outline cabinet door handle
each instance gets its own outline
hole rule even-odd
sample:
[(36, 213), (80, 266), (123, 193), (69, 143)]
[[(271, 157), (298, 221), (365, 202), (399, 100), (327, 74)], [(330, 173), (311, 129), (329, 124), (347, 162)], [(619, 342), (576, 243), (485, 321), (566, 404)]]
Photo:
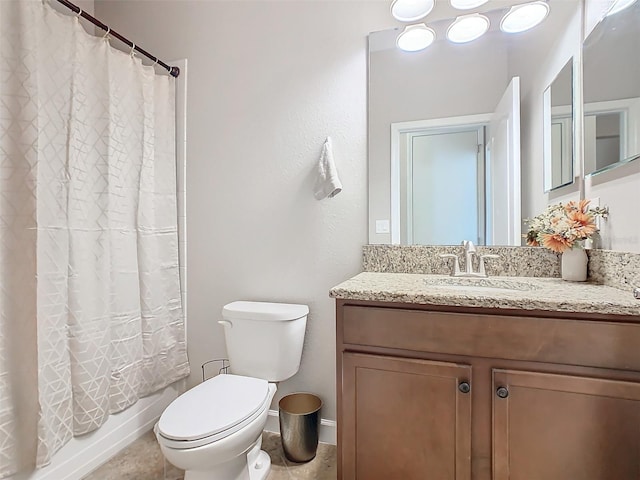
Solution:
[(496, 391), (496, 393), (498, 397), (503, 399), (508, 397), (509, 396), (509, 392), (507, 388), (503, 386), (500, 386)]
[(467, 382), (461, 382), (458, 387), (459, 391), (466, 394), (467, 393), (469, 393), (471, 388), (469, 383)]

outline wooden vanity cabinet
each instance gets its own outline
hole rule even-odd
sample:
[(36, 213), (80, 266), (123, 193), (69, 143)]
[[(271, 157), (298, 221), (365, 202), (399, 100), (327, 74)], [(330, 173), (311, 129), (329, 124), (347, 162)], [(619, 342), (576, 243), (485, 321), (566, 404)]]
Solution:
[(425, 478), (424, 472), (428, 471), (431, 478), (443, 480), (470, 479), (471, 421), (471, 396), (470, 389), (471, 369), (468, 365), (375, 355), (345, 352), (342, 358), (343, 374), (343, 413), (342, 418), (343, 478), (359, 478), (377, 480)]
[(640, 383), (594, 378), (521, 371), (495, 370), (493, 376), (494, 386), (499, 394), (493, 399), (493, 476), (494, 480), (525, 479), (565, 480), (569, 479), (592, 480), (623, 480), (640, 479)]
[(640, 317), (631, 317), (496, 310), (341, 300), (337, 300), (338, 480), (424, 480), (640, 480)]

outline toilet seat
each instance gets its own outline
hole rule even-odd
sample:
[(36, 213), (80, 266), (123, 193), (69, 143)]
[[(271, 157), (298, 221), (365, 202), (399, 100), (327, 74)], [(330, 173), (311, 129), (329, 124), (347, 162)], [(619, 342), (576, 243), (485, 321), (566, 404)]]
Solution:
[(157, 425), (157, 433), (163, 444), (171, 448), (184, 449), (199, 447), (222, 439), (240, 430), (253, 421), (265, 410), (269, 408), (270, 399), (268, 382), (262, 379), (226, 374), (214, 377), (186, 392), (173, 401), (163, 413)]

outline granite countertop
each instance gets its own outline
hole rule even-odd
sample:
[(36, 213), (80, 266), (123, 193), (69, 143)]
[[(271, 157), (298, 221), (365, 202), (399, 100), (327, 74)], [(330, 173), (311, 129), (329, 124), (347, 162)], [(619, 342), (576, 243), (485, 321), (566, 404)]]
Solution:
[[(568, 282), (558, 278), (520, 277), (497, 276), (486, 279), (468, 279), (439, 275), (396, 273), (364, 272), (330, 289), (330, 297), (341, 299), (474, 307), (590, 313), (617, 315), (640, 315), (640, 300), (635, 299), (631, 292), (599, 284), (578, 282)], [(448, 282), (468, 284), (467, 287), (442, 285)], [(493, 288), (479, 287), (478, 283), (488, 285)]]

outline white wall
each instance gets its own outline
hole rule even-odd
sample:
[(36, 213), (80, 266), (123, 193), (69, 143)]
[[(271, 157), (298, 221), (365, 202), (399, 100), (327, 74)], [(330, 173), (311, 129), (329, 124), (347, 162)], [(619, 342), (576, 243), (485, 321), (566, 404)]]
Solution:
[(638, 218), (638, 193), (640, 189), (640, 163), (636, 160), (635, 162), (619, 167), (614, 170), (598, 174), (587, 179), (585, 186), (586, 192), (586, 198), (599, 198), (600, 205), (609, 207), (611, 213), (609, 219), (601, 223), (601, 247), (607, 249), (640, 253), (640, 222)]
[[(324, 402), (323, 418), (335, 419), (335, 302), (328, 297), (329, 288), (361, 270), (361, 247), (367, 242), (366, 68), (367, 62), (366, 35), (386, 25), (389, 17), (387, 2), (243, 1), (95, 1), (98, 17), (161, 58), (188, 58), (189, 64), (187, 149), (187, 179), (189, 355), (193, 370), (190, 385), (200, 381), (200, 363), (225, 355), (222, 329), (216, 324), (223, 304), (239, 299), (308, 303), (311, 311), (300, 373), (279, 386), (278, 395), (302, 389), (320, 394)], [(313, 197), (314, 168), (326, 135), (333, 136), (335, 160), (345, 189), (334, 198), (317, 202)]]

